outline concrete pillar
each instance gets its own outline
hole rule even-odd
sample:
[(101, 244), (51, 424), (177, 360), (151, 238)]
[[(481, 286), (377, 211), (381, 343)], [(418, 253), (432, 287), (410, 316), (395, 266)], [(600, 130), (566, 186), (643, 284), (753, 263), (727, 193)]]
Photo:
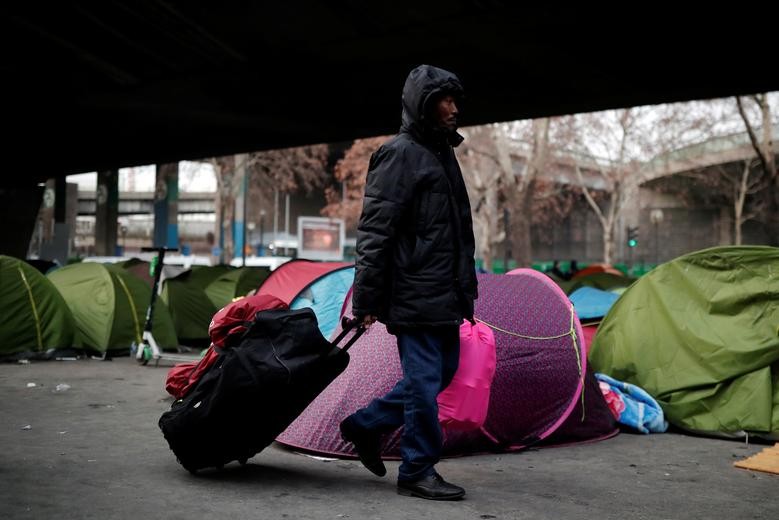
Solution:
[[(61, 265), (65, 265), (70, 255), (71, 247), (71, 226), (68, 221), (68, 186), (65, 175), (54, 179), (54, 196), (53, 213), (54, 221), (51, 234), (48, 239), (42, 243), (40, 256), (44, 259), (57, 261)], [(75, 199), (72, 203), (77, 205), (77, 191)]]
[(178, 237), (178, 163), (157, 164), (156, 173), (156, 183), (154, 205), (154, 247), (179, 248)]
[(66, 223), (67, 209), (67, 184), (66, 177), (62, 176), (56, 178), (54, 182), (55, 188), (55, 193), (54, 216), (55, 224)]
[(98, 171), (97, 178), (95, 221), (95, 254), (99, 256), (112, 256), (117, 254), (117, 229), (119, 200), (118, 177), (118, 170)]
[[(39, 231), (41, 247), (52, 240), (54, 231), (54, 219), (55, 193), (55, 179), (51, 178), (46, 181), (45, 186), (45, 191), (43, 195), (43, 203), (40, 210), (39, 216), (41, 229)], [(37, 254), (42, 255), (42, 251), (39, 250)]]
[(36, 225), (38, 212), (43, 200), (44, 187), (33, 183), (26, 185), (13, 186), (7, 181), (6, 185), (0, 186), (0, 219), (3, 224), (2, 238), (0, 242), (0, 254), (12, 256), (19, 258), (26, 258), (34, 230)]

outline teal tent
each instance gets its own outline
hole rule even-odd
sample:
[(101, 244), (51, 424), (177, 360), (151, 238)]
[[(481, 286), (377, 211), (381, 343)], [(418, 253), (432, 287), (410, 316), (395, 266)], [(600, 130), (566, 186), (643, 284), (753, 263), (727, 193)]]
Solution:
[(566, 294), (571, 295), (577, 290), (583, 287), (588, 287), (605, 291), (620, 291), (628, 287), (635, 282), (636, 278), (605, 272), (597, 272), (567, 280), (560, 280), (552, 277), (555, 281), (563, 290)]
[(321, 276), (300, 292), (290, 304), (290, 309), (298, 309), (308, 307), (313, 309), (317, 318), (320, 331), (325, 338), (331, 338), (338, 326), (345, 299), (354, 282), (354, 267), (338, 268)]
[(577, 315), (581, 321), (599, 319), (606, 315), (611, 307), (619, 297), (619, 295), (609, 291), (605, 291), (591, 287), (584, 286), (575, 290), (569, 295), (569, 299), (574, 305)]
[(343, 262), (318, 262), (302, 259), (296, 259), (283, 264), (273, 271), (258, 289), (256, 293), (272, 295), (289, 304), (291, 309), (298, 309), (308, 307), (313, 309), (317, 318), (320, 330), (325, 338), (330, 338), (339, 323), (340, 316), (346, 297), (354, 281), (354, 264)]

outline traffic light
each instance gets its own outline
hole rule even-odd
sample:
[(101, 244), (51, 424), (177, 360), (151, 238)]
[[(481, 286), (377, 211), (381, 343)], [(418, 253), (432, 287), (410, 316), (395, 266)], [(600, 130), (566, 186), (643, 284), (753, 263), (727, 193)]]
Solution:
[(638, 242), (638, 226), (629, 226), (627, 230), (627, 243), (628, 247), (633, 248), (637, 246)]

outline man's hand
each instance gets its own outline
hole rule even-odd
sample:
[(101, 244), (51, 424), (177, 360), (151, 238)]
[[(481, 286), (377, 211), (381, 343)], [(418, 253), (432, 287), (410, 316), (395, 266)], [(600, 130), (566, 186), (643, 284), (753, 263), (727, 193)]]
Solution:
[(373, 315), (367, 315), (362, 318), (362, 323), (366, 330), (377, 320), (377, 316)]

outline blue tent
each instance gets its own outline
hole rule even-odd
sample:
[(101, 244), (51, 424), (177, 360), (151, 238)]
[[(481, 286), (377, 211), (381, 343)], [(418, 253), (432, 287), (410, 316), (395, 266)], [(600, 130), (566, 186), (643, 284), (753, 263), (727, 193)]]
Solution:
[(354, 279), (354, 267), (348, 267), (335, 270), (322, 276), (303, 289), (293, 300), (290, 305), (290, 309), (298, 309), (306, 307), (312, 308), (317, 316), (320, 330), (325, 338), (330, 338), (337, 327), (345, 298), (352, 286)]
[(600, 318), (604, 317), (608, 312), (612, 305), (619, 299), (620, 295), (612, 292), (585, 286), (578, 289), (568, 296), (573, 305), (580, 320)]

